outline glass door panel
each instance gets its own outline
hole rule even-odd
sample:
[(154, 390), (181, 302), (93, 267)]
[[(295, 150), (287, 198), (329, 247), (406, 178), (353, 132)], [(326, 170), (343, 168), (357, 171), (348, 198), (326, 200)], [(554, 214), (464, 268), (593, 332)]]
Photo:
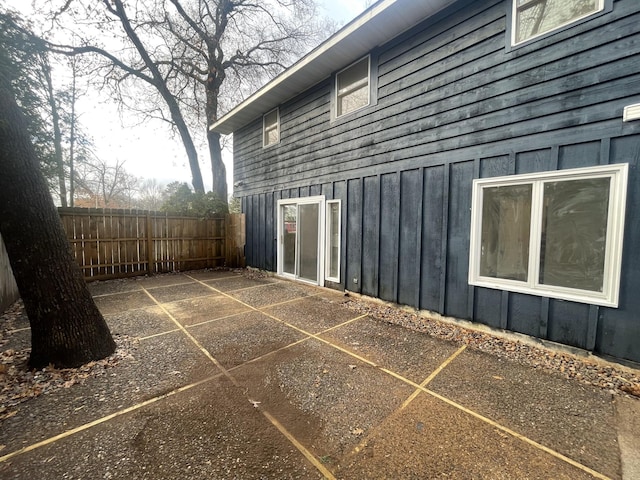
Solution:
[(306, 280), (312, 281), (317, 283), (318, 279), (319, 224), (319, 205), (316, 203), (312, 204), (299, 204), (299, 224), (300, 228), (299, 237), (299, 277)]
[(282, 205), (283, 232), (282, 253), (283, 257), (282, 268), (284, 273), (296, 275), (297, 226), (297, 205)]

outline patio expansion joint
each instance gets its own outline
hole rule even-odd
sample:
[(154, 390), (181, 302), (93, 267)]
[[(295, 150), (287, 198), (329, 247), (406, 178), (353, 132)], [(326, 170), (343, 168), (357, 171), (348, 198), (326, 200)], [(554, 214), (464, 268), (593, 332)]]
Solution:
[[(304, 296), (280, 302), (259, 307), (251, 307), (263, 313), (263, 310), (283, 305), (297, 302), (303, 300), (318, 297), (319, 293), (317, 294), (308, 294)], [(278, 321), (283, 322), (279, 318)]]
[[(611, 480), (610, 478), (583, 465), (527, 437), (427, 388), (428, 384), (464, 350), (464, 345), (435, 370), (420, 385), (395, 372), (379, 366), (374, 362), (319, 336), (369, 315), (362, 315), (315, 334), (307, 332), (245, 303), (198, 280), (194, 279), (222, 295), (265, 315), (306, 335), (306, 337), (290, 344), (226, 370), (217, 361), (170, 313), (145, 290), (146, 294), (167, 314), (178, 327), (173, 332), (181, 331), (220, 369), (220, 373), (214, 375), (118, 411), (57, 435), (15, 451), (0, 457), (0, 464), (19, 455), (53, 443), (159, 401), (224, 376), (237, 386), (237, 382), (230, 372), (245, 365), (258, 361), (277, 352), (304, 342), (312, 338), (349, 355), (417, 389), (403, 404), (399, 410), (403, 410), (421, 391), (507, 434), (563, 461), (601, 480)], [(332, 479), (336, 478), (305, 447), (292, 436), (280, 422), (261, 407), (257, 407), (265, 417), (270, 422), (327, 478)]]
[[(423, 392), (426, 386), (459, 355), (468, 347), (464, 345), (459, 348), (432, 372), (414, 391), (402, 404), (397, 410), (388, 416), (391, 417), (396, 415), (408, 407), (408, 406), (419, 394)], [(365, 448), (371, 435), (370, 434), (365, 438), (352, 450), (352, 454), (357, 454), (364, 448)], [(397, 377), (397, 375), (389, 370), (381, 368), (382, 371), (395, 377)], [(404, 377), (399, 379), (404, 381)]]
[[(139, 403), (82, 425), (10, 453), (0, 457), (0, 463), (2, 463), (24, 453), (43, 447), (111, 420), (173, 396), (199, 386), (210, 381), (226, 376), (224, 371), (201, 380)], [(260, 361), (279, 352), (293, 347), (310, 339), (310, 335), (306, 337), (287, 345), (237, 365), (227, 370), (228, 374), (247, 365)], [(290, 440), (293, 438), (285, 428), (272, 416), (262, 408), (261, 411), (270, 422), (278, 422), (274, 426)], [(341, 327), (367, 316), (365, 314), (325, 330), (318, 334), (322, 334)], [(144, 340), (172, 333), (183, 332), (178, 328), (169, 331), (140, 338), (139, 340)], [(301, 445), (296, 439), (293, 445), (300, 450)], [(324, 474), (326, 478), (333, 478), (332, 474), (328, 471)]]
[[(191, 296), (190, 295), (189, 300), (194, 300), (206, 298), (214, 298), (219, 297), (219, 295), (205, 294), (201, 295), (197, 295)], [(154, 302), (155, 300), (158, 305), (165, 305), (177, 303), (182, 302), (185, 300), (183, 299), (173, 300), (166, 302), (157, 301), (154, 296)]]
[(174, 329), (158, 333), (142, 337), (138, 337), (138, 341), (142, 341), (166, 335), (182, 331), (181, 330), (177, 328), (175, 329)]
[(103, 298), (117, 295), (121, 295), (133, 293), (140, 292), (143, 290), (139, 288), (136, 289), (128, 290), (127, 291), (113, 292), (102, 294), (100, 294), (92, 295), (92, 298)]
[(82, 425), (36, 443), (27, 446), (0, 457), (0, 463), (5, 462), (19, 455), (29, 452), (56, 442), (109, 421), (113, 419), (137, 410), (160, 401), (204, 384), (223, 376), (222, 372), (190, 384), (175, 389), (171, 391), (117, 411), (111, 414)]
[(423, 382), (425, 386), (414, 382), (397, 373), (378, 365), (374, 362), (364, 357), (319, 336), (322, 332), (318, 334), (308, 332), (276, 317), (214, 288), (207, 285), (208, 287), (233, 300), (256, 311), (260, 312), (278, 322), (288, 326), (306, 335), (347, 354), (415, 388), (439, 400), (504, 432), (513, 437), (561, 460), (601, 480), (612, 480), (612, 479), (580, 463), (513, 430), (493, 420), (435, 392), (427, 388), (426, 385), (466, 348), (461, 348), (447, 361), (437, 369)]
[[(332, 480), (336, 480), (332, 473), (308, 450), (276, 419), (271, 414), (247, 397), (250, 402), (254, 404), (268, 421), (287, 438), (304, 457), (327, 479)], [(239, 388), (241, 387), (230, 371), (224, 368), (212, 354), (181, 324), (173, 316), (169, 311), (152, 296), (146, 289), (145, 292), (167, 315), (177, 326), (201, 351), (222, 373), (235, 386)], [(249, 307), (253, 310), (258, 310), (253, 307), (238, 301), (231, 296), (212, 287), (192, 277), (188, 277), (227, 297), (231, 298)]]
[[(256, 289), (264, 287), (271, 285), (273, 285), (277, 282), (271, 282), (263, 284), (246, 287), (239, 288), (231, 290), (228, 291), (232, 292), (239, 292), (249, 290)], [(209, 281), (207, 282), (211, 282), (213, 281)], [(217, 281), (219, 280), (214, 280)]]

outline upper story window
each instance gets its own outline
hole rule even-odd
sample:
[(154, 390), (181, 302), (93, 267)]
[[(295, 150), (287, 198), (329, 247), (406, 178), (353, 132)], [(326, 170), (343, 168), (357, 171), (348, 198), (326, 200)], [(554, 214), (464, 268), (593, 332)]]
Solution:
[(341, 71), (336, 74), (336, 118), (364, 107), (370, 104), (370, 56), (367, 56)]
[(280, 125), (279, 112), (278, 107), (263, 116), (263, 147), (267, 147), (279, 143), (280, 139)]
[(473, 186), (469, 284), (604, 306), (617, 306), (618, 302), (625, 211), (628, 164), (617, 164), (596, 167), (474, 180)]
[(513, 0), (513, 7), (512, 44), (516, 45), (530, 39), (573, 23), (603, 10), (605, 0)]

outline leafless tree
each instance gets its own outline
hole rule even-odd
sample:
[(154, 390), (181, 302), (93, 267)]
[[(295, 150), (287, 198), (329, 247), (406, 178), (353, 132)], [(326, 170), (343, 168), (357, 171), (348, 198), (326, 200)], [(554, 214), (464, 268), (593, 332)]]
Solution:
[[(111, 46), (99, 44), (96, 39), (86, 38), (82, 46), (56, 45), (54, 51), (67, 54), (97, 54), (107, 61), (105, 79), (122, 102), (146, 115), (166, 120), (176, 129), (185, 147), (192, 175), (192, 182), (196, 191), (205, 192), (195, 143), (206, 136), (213, 178), (213, 192), (221, 199), (227, 199), (226, 173), (221, 154), (220, 135), (206, 128), (218, 119), (219, 115), (248, 92), (256, 89), (289, 65), (320, 38), (331, 32), (331, 24), (318, 22), (313, 0), (165, 0), (140, 0), (131, 4), (118, 0), (101, 0), (101, 12), (90, 0), (67, 0), (53, 17), (59, 20), (66, 14), (80, 15), (99, 22), (101, 28), (116, 38)], [(146, 85), (145, 94), (141, 96), (137, 80)]]
[(131, 208), (138, 189), (138, 179), (125, 170), (125, 161), (118, 160), (113, 164), (95, 156), (78, 163), (75, 172), (76, 195), (77, 193), (76, 205), (86, 207), (119, 208)]
[(153, 178), (151, 179), (145, 179), (140, 183), (138, 191), (137, 206), (143, 209), (155, 211), (159, 211), (164, 201), (166, 185), (160, 183), (157, 179)]

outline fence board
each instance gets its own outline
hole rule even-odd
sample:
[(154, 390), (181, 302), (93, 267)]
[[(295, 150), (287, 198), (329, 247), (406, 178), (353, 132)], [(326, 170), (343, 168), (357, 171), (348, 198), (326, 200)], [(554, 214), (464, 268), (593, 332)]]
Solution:
[(194, 269), (221, 267), (244, 267), (245, 218), (243, 214), (234, 214), (212, 219), (172, 216), (159, 212), (72, 208), (60, 208), (59, 213), (73, 253), (87, 280), (97, 280)]

